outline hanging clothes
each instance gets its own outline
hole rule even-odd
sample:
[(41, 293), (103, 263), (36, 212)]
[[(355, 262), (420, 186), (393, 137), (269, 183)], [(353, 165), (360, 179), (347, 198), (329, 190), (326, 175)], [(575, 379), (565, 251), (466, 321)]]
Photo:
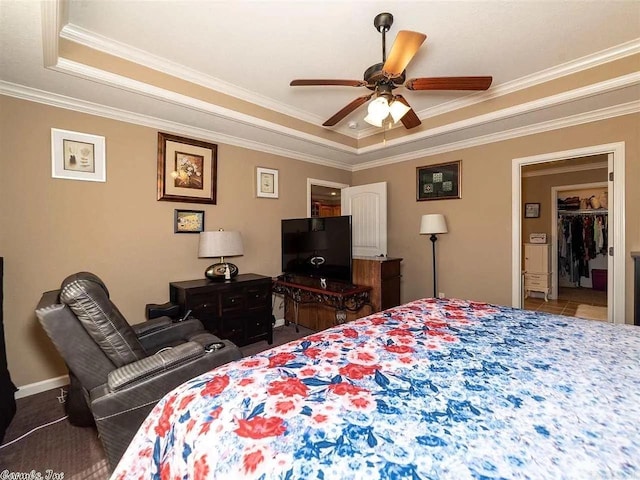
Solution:
[(599, 212), (587, 213), (579, 213), (563, 213), (558, 216), (557, 228), (558, 234), (558, 253), (559, 273), (569, 278), (570, 282), (580, 287), (580, 277), (589, 278), (590, 274), (589, 261), (595, 258), (598, 254), (607, 255), (607, 239), (608, 217), (606, 213)]

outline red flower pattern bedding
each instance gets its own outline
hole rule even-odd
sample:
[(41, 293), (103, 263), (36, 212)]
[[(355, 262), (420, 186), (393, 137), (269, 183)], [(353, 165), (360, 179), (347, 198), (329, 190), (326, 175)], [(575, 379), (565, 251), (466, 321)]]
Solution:
[(466, 301), (423, 299), (372, 315), (232, 363), (192, 379), (164, 397), (147, 418), (113, 474), (113, 479), (203, 479), (207, 478), (304, 479), (359, 479), (640, 478), (640, 328), (628, 325), (614, 325)]

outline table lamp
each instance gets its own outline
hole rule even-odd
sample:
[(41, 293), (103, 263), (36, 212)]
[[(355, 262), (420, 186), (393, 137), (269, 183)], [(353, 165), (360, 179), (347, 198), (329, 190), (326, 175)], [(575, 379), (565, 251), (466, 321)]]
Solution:
[(236, 265), (225, 261), (224, 257), (237, 256), (243, 255), (243, 248), (242, 239), (240, 233), (236, 231), (225, 231), (221, 229), (217, 231), (200, 232), (198, 258), (220, 257), (220, 262), (210, 265), (205, 271), (205, 277), (211, 280), (229, 280), (238, 274), (238, 269)]
[(428, 214), (422, 216), (421, 221), (420, 229), (419, 233), (422, 235), (427, 233), (431, 235), (430, 239), (432, 243), (433, 259), (433, 297), (437, 299), (436, 274), (436, 264), (435, 243), (437, 240), (437, 234), (448, 233), (446, 222), (444, 216), (441, 214)]

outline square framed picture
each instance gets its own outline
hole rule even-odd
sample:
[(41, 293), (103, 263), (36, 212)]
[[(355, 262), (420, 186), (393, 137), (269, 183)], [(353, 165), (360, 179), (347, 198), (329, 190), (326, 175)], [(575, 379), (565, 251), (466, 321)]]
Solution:
[(268, 198), (279, 198), (279, 191), (278, 170), (260, 167), (256, 167), (256, 187), (257, 197)]
[(106, 182), (106, 170), (105, 137), (84, 133), (52, 128), (51, 133), (52, 163), (52, 178), (100, 182)]
[(540, 214), (540, 203), (525, 203), (524, 213), (524, 217), (527, 218), (539, 218)]
[(205, 212), (200, 210), (182, 210), (176, 209), (174, 219), (174, 233), (199, 233), (204, 231), (204, 218)]
[(416, 171), (417, 191), (416, 196), (417, 201), (448, 199), (457, 199), (461, 198), (461, 160), (453, 162), (419, 167), (417, 167)]
[(201, 141), (158, 132), (158, 200), (213, 204), (216, 204), (217, 182), (217, 145)]

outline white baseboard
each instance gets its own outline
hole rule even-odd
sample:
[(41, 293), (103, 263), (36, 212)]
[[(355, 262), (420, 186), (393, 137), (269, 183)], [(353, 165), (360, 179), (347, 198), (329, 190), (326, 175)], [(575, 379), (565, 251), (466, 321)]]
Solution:
[(69, 378), (67, 374), (62, 376), (53, 378), (21, 386), (18, 387), (18, 391), (15, 394), (15, 398), (17, 399), (37, 394), (45, 391), (64, 386), (69, 384)]
[(285, 324), (285, 320), (284, 318), (280, 318), (275, 320), (274, 328), (284, 326)]

